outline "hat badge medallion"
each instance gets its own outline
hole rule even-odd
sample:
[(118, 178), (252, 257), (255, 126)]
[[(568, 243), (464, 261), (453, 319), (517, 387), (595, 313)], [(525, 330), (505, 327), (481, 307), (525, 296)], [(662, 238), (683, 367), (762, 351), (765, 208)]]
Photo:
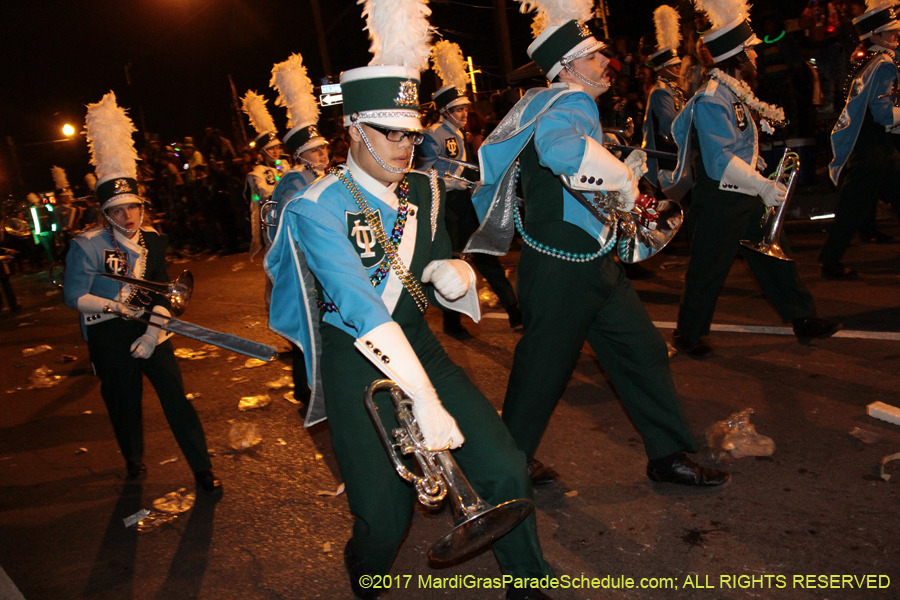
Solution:
[(408, 81), (401, 82), (398, 97), (393, 100), (399, 106), (414, 107), (418, 107), (418, 97), (417, 88), (415, 82), (411, 80), (406, 80)]

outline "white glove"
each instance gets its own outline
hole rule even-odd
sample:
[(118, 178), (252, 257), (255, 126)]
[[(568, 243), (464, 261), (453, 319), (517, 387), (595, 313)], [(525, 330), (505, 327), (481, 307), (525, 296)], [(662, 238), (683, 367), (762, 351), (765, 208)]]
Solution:
[(756, 170), (760, 172), (764, 171), (766, 169), (767, 165), (766, 161), (761, 157), (763, 156), (757, 156), (756, 165)]
[(91, 294), (86, 294), (79, 297), (77, 301), (77, 306), (79, 311), (86, 315), (104, 314), (104, 308), (107, 307), (115, 311), (124, 313), (133, 316), (139, 316), (142, 310), (133, 308), (119, 302), (109, 299), (104, 298)]
[[(139, 337), (130, 347), (132, 357), (146, 359), (150, 358), (156, 348), (158, 341), (158, 328), (150, 326), (146, 333)], [(157, 332), (151, 332), (150, 329), (155, 329)]]
[(635, 205), (636, 200), (640, 194), (638, 187), (638, 178), (632, 172), (632, 175), (621, 190), (619, 190), (619, 210), (626, 212), (631, 212)]
[(784, 202), (787, 188), (782, 184), (777, 184), (773, 181), (768, 179), (753, 169), (743, 160), (735, 156), (729, 162), (720, 181), (720, 189), (729, 189), (742, 193), (761, 196), (766, 206), (778, 206)]
[(414, 401), (412, 410), (424, 438), (425, 445), (430, 449), (437, 450), (460, 447), (465, 440), (454, 419), (443, 407), (432, 384), (414, 351), (405, 336), (399, 324), (392, 320), (372, 330), (356, 340), (355, 345), (376, 367), (396, 382), (399, 387)]
[(886, 131), (890, 133), (900, 133), (900, 107), (893, 107), (892, 110), (893, 121), (892, 124), (885, 127)]
[(774, 181), (767, 181), (767, 185), (758, 192), (767, 207), (776, 207), (785, 202), (787, 189), (785, 185)]
[(641, 150), (633, 150), (623, 162), (628, 167), (631, 169), (636, 179), (639, 179), (649, 171), (646, 164), (647, 156), (645, 152)]
[(427, 283), (431, 282), (439, 294), (448, 300), (453, 301), (463, 297), (475, 282), (475, 277), (471, 267), (462, 260), (451, 259), (449, 260), (438, 260), (430, 262), (423, 271), (422, 282)]

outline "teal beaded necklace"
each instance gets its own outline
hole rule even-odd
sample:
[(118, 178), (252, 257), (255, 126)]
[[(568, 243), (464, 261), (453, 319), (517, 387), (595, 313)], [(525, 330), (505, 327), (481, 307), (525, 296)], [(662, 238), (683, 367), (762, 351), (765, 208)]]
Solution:
[[(611, 250), (615, 243), (616, 239), (615, 231), (612, 232), (607, 242), (599, 249), (593, 253), (576, 253), (563, 251), (537, 241), (525, 232), (520, 216), (518, 206), (513, 206), (513, 216), (516, 229), (522, 238), (525, 244), (537, 251), (553, 257), (572, 262), (589, 262), (606, 254)], [(517, 159), (516, 164), (516, 175), (513, 187), (517, 186), (520, 174), (519, 163)]]

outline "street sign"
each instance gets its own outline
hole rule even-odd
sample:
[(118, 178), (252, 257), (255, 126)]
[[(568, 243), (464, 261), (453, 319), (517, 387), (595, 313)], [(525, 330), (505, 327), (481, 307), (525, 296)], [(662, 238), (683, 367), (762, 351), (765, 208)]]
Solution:
[(328, 106), (337, 105), (342, 103), (342, 93), (321, 94), (319, 97), (319, 102), (321, 106)]
[(321, 94), (341, 94), (341, 84), (326, 84), (321, 86)]

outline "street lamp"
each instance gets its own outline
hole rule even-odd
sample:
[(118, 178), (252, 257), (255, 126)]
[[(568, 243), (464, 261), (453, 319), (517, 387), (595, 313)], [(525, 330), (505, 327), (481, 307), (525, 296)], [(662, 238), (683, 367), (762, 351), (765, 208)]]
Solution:
[(63, 134), (68, 137), (72, 136), (75, 132), (75, 129), (69, 124), (65, 124), (62, 129)]

